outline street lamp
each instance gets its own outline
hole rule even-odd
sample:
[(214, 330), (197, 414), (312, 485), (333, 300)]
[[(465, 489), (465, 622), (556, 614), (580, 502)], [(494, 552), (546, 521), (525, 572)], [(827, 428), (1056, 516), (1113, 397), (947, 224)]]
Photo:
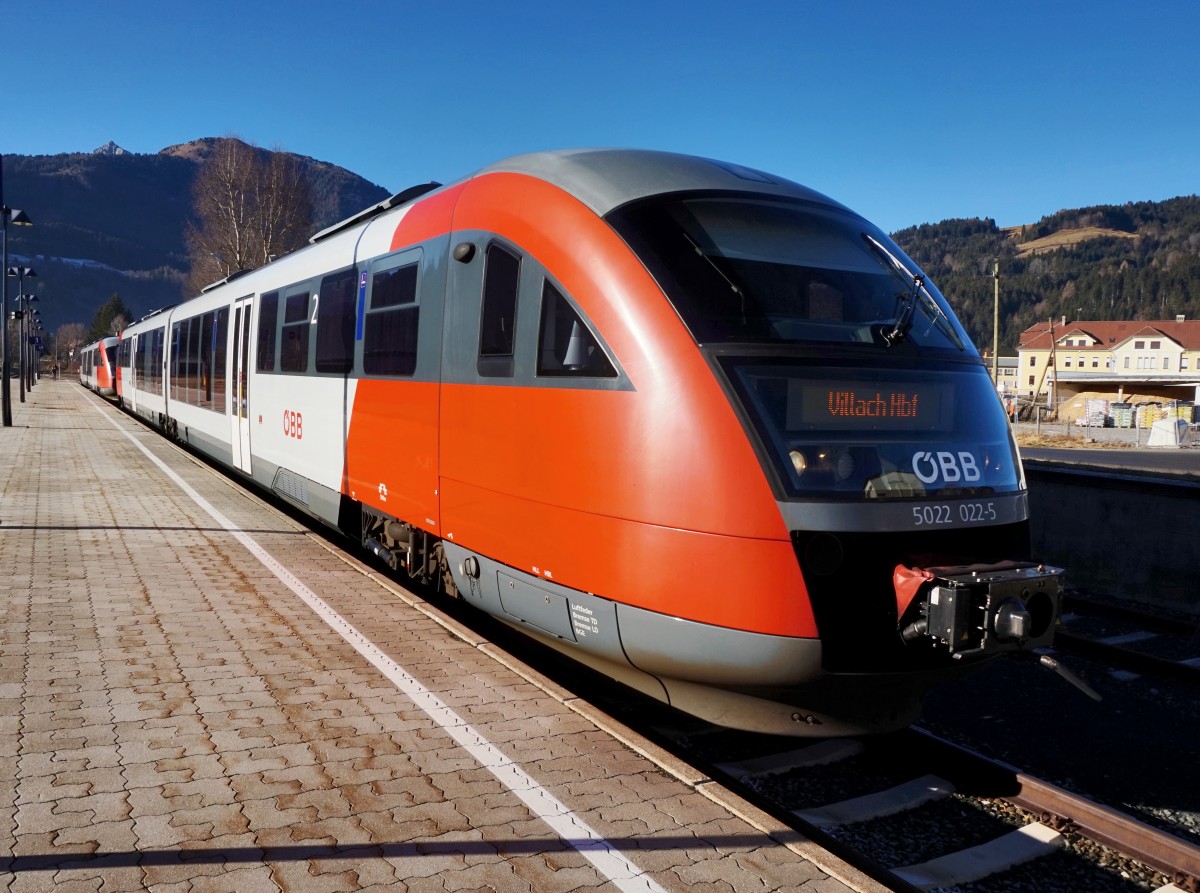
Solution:
[[(9, 384), (9, 370), (8, 353), (9, 331), (8, 327), (9, 317), (7, 287), (7, 276), (0, 276), (0, 319), (2, 319), (0, 337), (0, 411), (4, 427), (12, 427), (11, 402)], [(8, 208), (3, 201), (3, 157), (0, 155), (0, 234), (0, 269), (7, 269), (8, 265), (7, 241), (8, 227), (10, 220), (14, 225), (31, 226), (33, 222), (22, 210)]]
[[(31, 267), (13, 266), (6, 269), (6, 277), (14, 277), (18, 279), (17, 306), (20, 353), (19, 351), (20, 402), (25, 403), (27, 371), (26, 361), (28, 353), (27, 335), (28, 327), (26, 318), (28, 314), (28, 302), (37, 300), (36, 296), (24, 294), (23, 287), (24, 278), (36, 278), (37, 274)], [(7, 391), (7, 365), (5, 371), (6, 387)], [(4, 335), (7, 341), (7, 330)]]
[[(31, 391), (37, 379), (37, 371), (39, 363), (39, 355), (35, 346), (35, 341), (38, 335), (43, 331), (40, 310), (34, 307), (27, 315), (28, 323), (26, 333), (26, 339), (28, 354), (28, 360), (26, 368), (27, 380), (26, 388)], [(37, 296), (30, 296), (30, 300), (38, 300)]]
[(994, 257), (993, 261), (994, 297), (993, 355), (992, 360), (992, 375), (995, 387), (999, 389), (998, 368), (998, 343), (999, 321), (999, 286), (1000, 280), (999, 257)]

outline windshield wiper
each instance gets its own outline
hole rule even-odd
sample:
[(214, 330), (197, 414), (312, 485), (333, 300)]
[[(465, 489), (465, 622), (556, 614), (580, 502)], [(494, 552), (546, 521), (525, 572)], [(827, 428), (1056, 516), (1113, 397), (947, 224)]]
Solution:
[(688, 233), (683, 231), (682, 235), (698, 255), (705, 260), (738, 298), (739, 302), (741, 323), (743, 327), (747, 325), (746, 309), (746, 296), (744, 291), (716, 262), (712, 257), (705, 253), (702, 249)]
[(908, 292), (903, 306), (890, 330), (883, 332), (883, 340), (889, 347), (903, 341), (912, 325), (915, 308), (919, 305), (923, 312), (954, 344), (960, 351), (966, 348), (953, 324), (925, 286), (925, 276), (912, 273), (901, 261), (880, 242), (867, 233), (863, 233), (863, 237), (871, 248), (884, 260), (894, 276), (898, 277)]

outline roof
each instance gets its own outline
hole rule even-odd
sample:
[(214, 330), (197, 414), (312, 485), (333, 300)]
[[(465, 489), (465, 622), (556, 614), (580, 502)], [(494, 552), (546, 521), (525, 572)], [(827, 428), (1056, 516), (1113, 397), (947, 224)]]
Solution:
[(1200, 350), (1200, 320), (1170, 321), (1137, 320), (1131, 321), (1093, 321), (1077, 320), (1064, 323), (1055, 321), (1042, 322), (1028, 328), (1020, 335), (1019, 350), (1050, 350), (1052, 342), (1050, 330), (1053, 325), (1053, 339), (1057, 341), (1074, 334), (1083, 334), (1093, 337), (1100, 349), (1112, 349), (1135, 336), (1164, 337), (1175, 341), (1186, 350)]
[(767, 193), (796, 198), (843, 209), (843, 205), (811, 189), (774, 175), (728, 162), (658, 151), (627, 149), (571, 149), (531, 153), (502, 160), (482, 170), (479, 174), (499, 171), (523, 173), (543, 179), (566, 190), (602, 216), (619, 206), (647, 195), (695, 190), (712, 190)]

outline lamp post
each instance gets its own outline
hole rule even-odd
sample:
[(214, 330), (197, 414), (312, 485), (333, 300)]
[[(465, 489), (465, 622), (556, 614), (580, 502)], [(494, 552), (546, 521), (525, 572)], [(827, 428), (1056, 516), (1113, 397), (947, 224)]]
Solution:
[[(0, 276), (0, 319), (2, 319), (0, 337), (0, 414), (4, 428), (12, 426), (8, 352), (9, 334), (8, 324), (9, 318), (7, 284), (7, 276)], [(14, 225), (31, 226), (33, 221), (22, 211), (10, 208), (3, 203), (3, 156), (0, 156), (0, 234), (0, 269), (7, 269), (8, 265), (7, 241), (8, 227), (10, 220)]]
[[(28, 306), (29, 301), (37, 300), (35, 296), (25, 294), (23, 290), (23, 283), (25, 278), (36, 278), (37, 274), (31, 267), (14, 266), (6, 268), (6, 277), (14, 277), (18, 279), (18, 292), (17, 297), (19, 342), (20, 348), (19, 354), (20, 402), (25, 403), (27, 371), (26, 361), (28, 353), (27, 333), (29, 328), (27, 324)], [(7, 381), (7, 367), (5, 373)]]
[(999, 388), (998, 371), (998, 341), (999, 319), (999, 287), (1000, 277), (998, 256), (993, 261), (993, 275), (995, 287), (994, 292), (994, 316), (993, 339), (992, 374), (995, 388)]
[[(42, 331), (42, 322), (40, 312), (36, 307), (29, 313), (29, 324), (26, 337), (29, 360), (27, 366), (27, 389), (31, 391), (38, 378), (38, 370), (40, 357), (35, 342)], [(38, 300), (35, 295), (32, 300)]]

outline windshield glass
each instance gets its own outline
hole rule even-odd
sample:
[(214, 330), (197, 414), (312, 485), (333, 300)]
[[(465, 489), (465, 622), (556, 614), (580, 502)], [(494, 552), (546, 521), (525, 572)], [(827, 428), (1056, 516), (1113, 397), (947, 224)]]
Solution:
[[(657, 279), (699, 344), (827, 342), (871, 344), (884, 348), (903, 342), (913, 347), (975, 352), (943, 297), (889, 238), (861, 218), (843, 211), (765, 197), (667, 196), (636, 203), (610, 214), (609, 220)], [(904, 338), (887, 337), (903, 318)]]
[(722, 357), (721, 366), (754, 423), (789, 496), (844, 499), (949, 498), (1020, 492), (1021, 473), (1018, 458), (1004, 414), (983, 366), (951, 364), (944, 368), (844, 367), (775, 358)]

